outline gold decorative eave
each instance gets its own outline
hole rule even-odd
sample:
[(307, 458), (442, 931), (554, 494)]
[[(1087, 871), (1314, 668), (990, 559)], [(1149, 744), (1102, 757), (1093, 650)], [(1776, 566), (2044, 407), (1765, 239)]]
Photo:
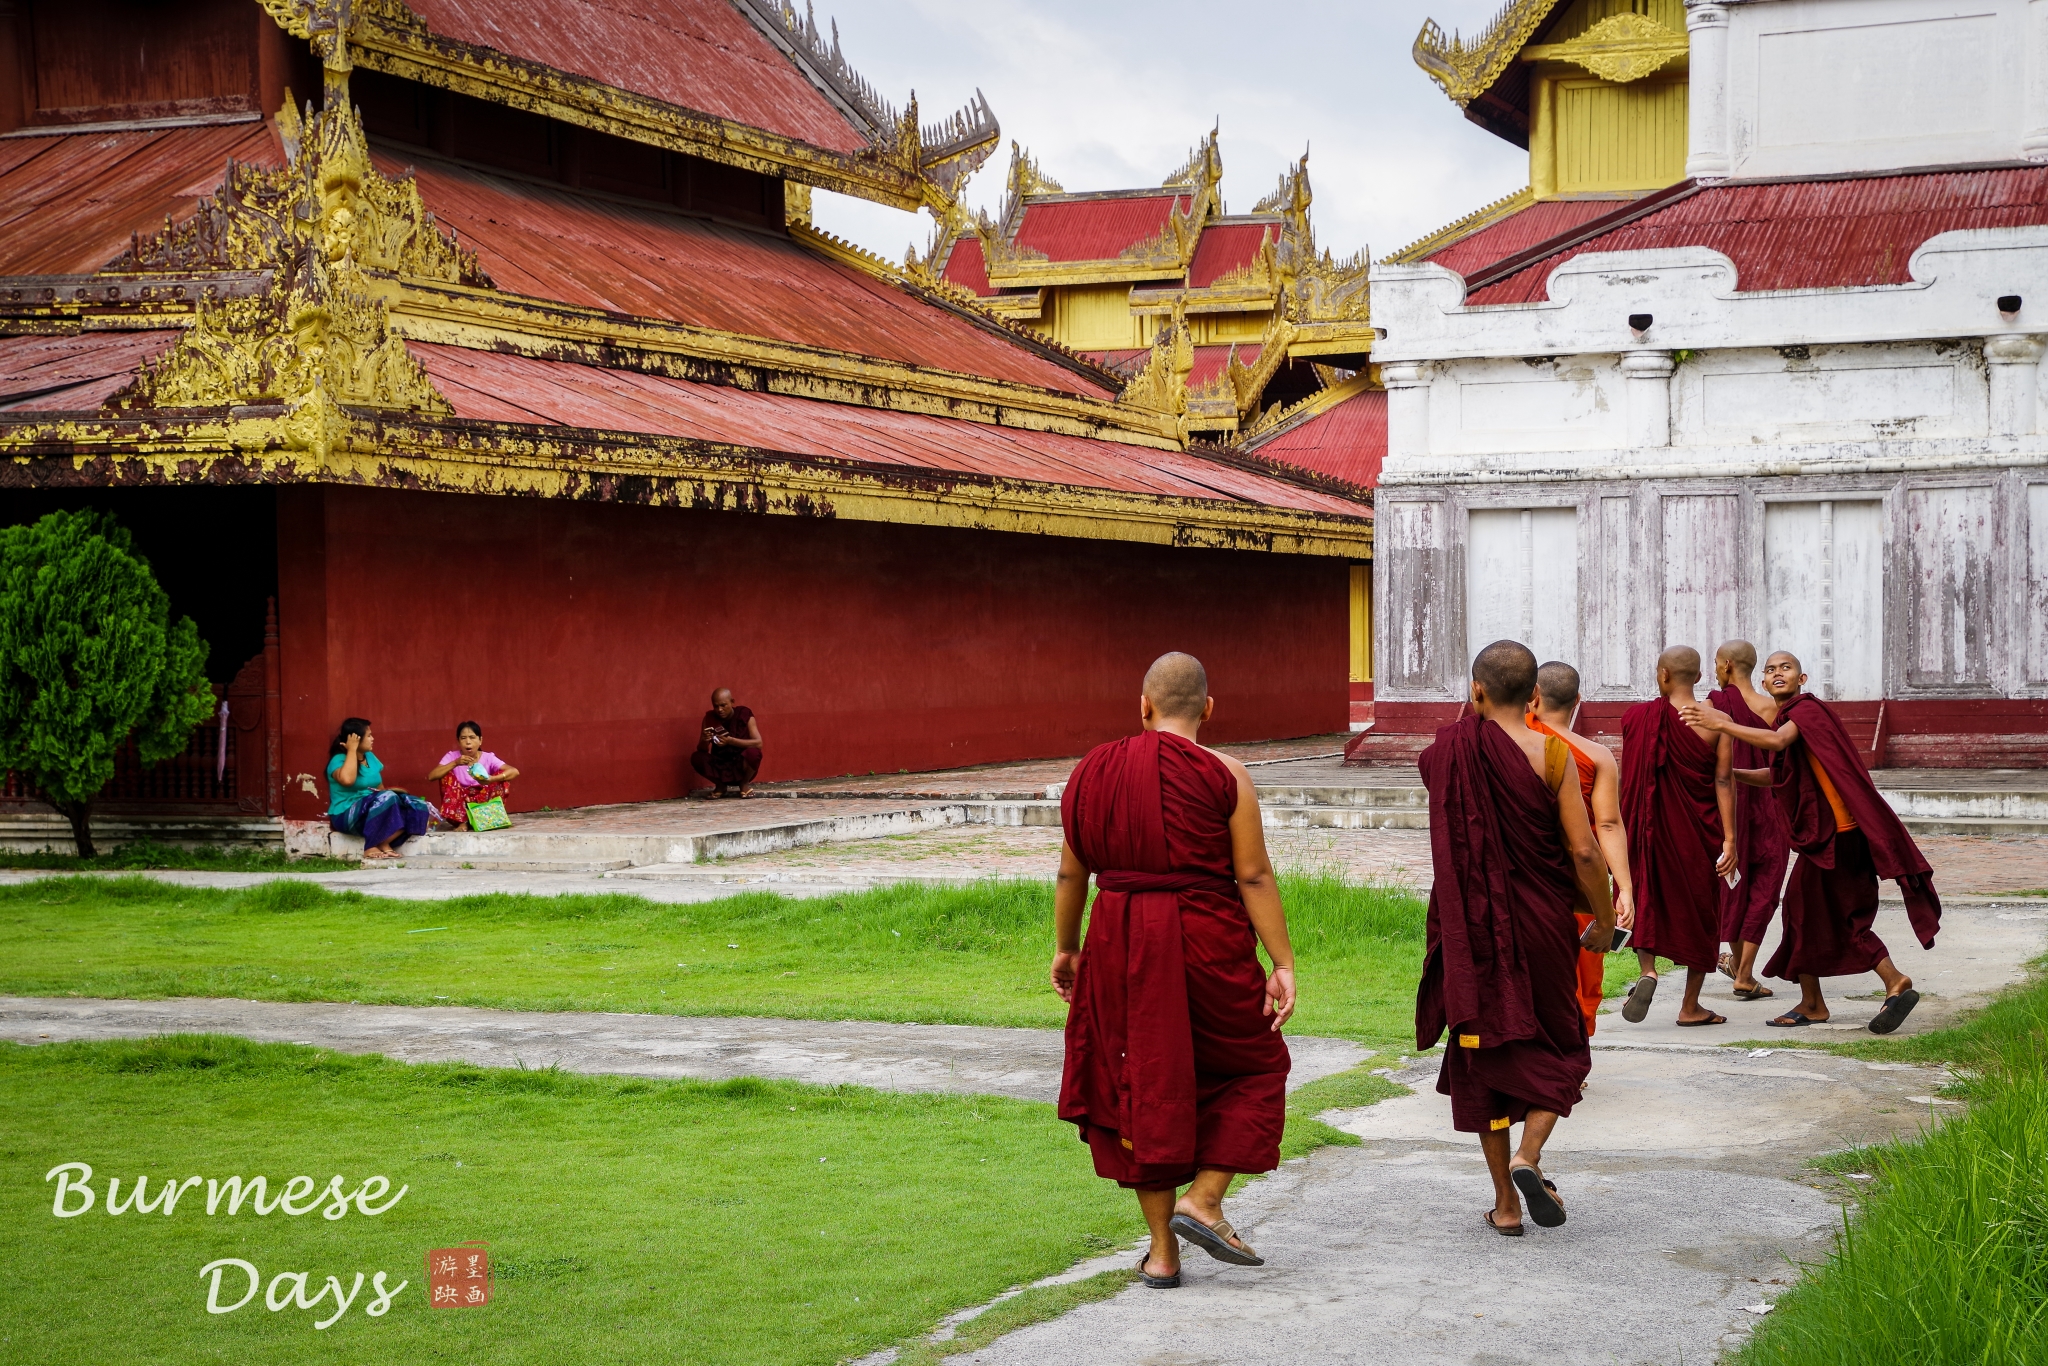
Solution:
[(1340, 321), (1320, 322), (1298, 322), (1287, 347), (1289, 359), (1304, 359), (1322, 356), (1363, 354), (1370, 351), (1377, 335), (1373, 327), (1367, 322)]
[(1175, 256), (1141, 259), (1119, 258), (1091, 261), (1054, 261), (1008, 258), (999, 264), (993, 258), (988, 261), (988, 274), (991, 285), (1002, 289), (1129, 283), (1182, 279), (1186, 273), (1188, 260)]
[(1610, 16), (1567, 42), (1529, 46), (1521, 54), (1521, 60), (1531, 62), (1555, 61), (1575, 65), (1606, 81), (1624, 85), (1687, 59), (1690, 48), (1687, 35), (1640, 14), (1626, 12)]
[(1447, 35), (1434, 20), (1426, 20), (1412, 48), (1414, 61), (1462, 108), (1485, 93), (1509, 68), (1563, 0), (1509, 0), (1477, 37), (1468, 42), (1460, 32)]
[[(933, 199), (933, 185), (920, 170), (915, 155), (892, 157), (873, 151), (844, 155), (721, 117), (695, 111), (583, 77), (434, 34), (394, 0), (381, 0), (357, 7), (348, 37), (349, 54), (356, 65), (550, 117), (581, 127), (913, 211)], [(997, 135), (992, 131), (971, 150), (983, 158), (994, 147)]]
[(1276, 306), (1280, 293), (1278, 281), (1265, 284), (1223, 288), (1134, 288), (1130, 295), (1131, 313), (1141, 315), (1164, 315), (1172, 312), (1178, 304), (1188, 314), (1240, 313), (1269, 311)]
[(1371, 555), (1371, 518), (1312, 512), (1230, 500), (1162, 496), (917, 469), (894, 469), (676, 438), (340, 410), (323, 450), (305, 450), (284, 408), (247, 408), (131, 418), (19, 422), (0, 415), (0, 461), (14, 468), (13, 482), (43, 486), (187, 483), (318, 483), (658, 505), (755, 514), (965, 528), (1092, 539), (1356, 559)]
[(975, 296), (974, 303), (990, 313), (1007, 321), (1020, 322), (1039, 320), (1043, 317), (1046, 293), (1043, 287), (1018, 293), (993, 296)]
[(1350, 378), (1325, 388), (1291, 405), (1270, 408), (1245, 428), (1237, 446), (1240, 450), (1251, 451), (1267, 440), (1329, 410), (1359, 394), (1382, 386), (1373, 371), (1363, 371)]
[(1382, 258), (1380, 264), (1412, 264), (1481, 229), (1515, 214), (1537, 202), (1533, 187), (1525, 187), (1517, 191), (1467, 214)]

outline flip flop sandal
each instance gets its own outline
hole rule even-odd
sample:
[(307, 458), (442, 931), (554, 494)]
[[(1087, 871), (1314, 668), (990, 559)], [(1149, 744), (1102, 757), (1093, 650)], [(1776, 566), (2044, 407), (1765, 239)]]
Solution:
[(1815, 1022), (1798, 1011), (1792, 1011), (1782, 1016), (1768, 1020), (1766, 1024), (1770, 1027), (1789, 1028), (1803, 1027), (1811, 1025)]
[(1771, 989), (1763, 987), (1752, 989), (1744, 989), (1738, 988), (1733, 991), (1734, 1000), (1742, 1001), (1751, 1001), (1773, 997), (1774, 993)]
[(1176, 1213), (1170, 1221), (1170, 1229), (1208, 1253), (1212, 1258), (1237, 1265), (1252, 1266), (1264, 1265), (1264, 1260), (1247, 1244), (1239, 1246), (1229, 1240), (1237, 1235), (1227, 1220), (1221, 1218), (1213, 1225), (1208, 1225), (1188, 1215)]
[(1485, 1223), (1501, 1236), (1512, 1237), (1520, 1237), (1525, 1236), (1525, 1229), (1519, 1224), (1512, 1226), (1503, 1226), (1496, 1223), (1493, 1217), (1495, 1211), (1488, 1209), (1481, 1214)]
[(1511, 1178), (1521, 1194), (1528, 1212), (1539, 1226), (1549, 1228), (1563, 1225), (1566, 1221), (1565, 1209), (1556, 1196), (1556, 1185), (1541, 1176), (1540, 1170), (1531, 1165), (1511, 1168)]
[(1136, 1269), (1142, 1283), (1146, 1288), (1161, 1289), (1179, 1288), (1182, 1283), (1181, 1276), (1178, 1271), (1169, 1276), (1161, 1277), (1152, 1275), (1144, 1270), (1150, 1258), (1149, 1254), (1141, 1256)]
[(1733, 955), (1728, 953), (1721, 953), (1717, 961), (1717, 970), (1723, 975), (1731, 978), (1735, 977)]
[(1917, 1005), (1920, 995), (1915, 989), (1908, 988), (1895, 995), (1887, 998), (1880, 1010), (1868, 1025), (1870, 1032), (1878, 1034), (1887, 1034), (1897, 1029)]
[(1639, 1023), (1645, 1019), (1657, 989), (1658, 979), (1653, 975), (1643, 975), (1631, 989), (1620, 1013), (1626, 1022)]
[(1723, 1024), (1727, 1023), (1727, 1017), (1711, 1012), (1707, 1018), (1696, 1020), (1681, 1020), (1675, 1021), (1679, 1027), (1705, 1027)]

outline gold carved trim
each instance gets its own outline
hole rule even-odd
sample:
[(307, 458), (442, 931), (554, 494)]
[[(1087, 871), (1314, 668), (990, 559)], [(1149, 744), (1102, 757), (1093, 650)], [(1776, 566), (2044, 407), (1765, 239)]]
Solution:
[(1381, 387), (1365, 370), (1290, 405), (1274, 405), (1258, 415), (1255, 420), (1243, 428), (1235, 445), (1237, 450), (1250, 451), (1284, 431), (1328, 411), (1357, 394)]
[(1412, 47), (1414, 61), (1462, 108), (1484, 93), (1503, 75), (1562, 0), (1509, 0), (1474, 40), (1466, 41), (1460, 32), (1447, 37), (1435, 20), (1426, 20)]
[(0, 416), (0, 460), (61, 466), (80, 481), (322, 483), (589, 500), (627, 497), (660, 505), (801, 517), (978, 529), (1185, 547), (1207, 547), (1357, 559), (1371, 555), (1371, 517), (1304, 511), (1245, 501), (1153, 495), (916, 469), (895, 470), (742, 446), (630, 434), (341, 412), (334, 438), (318, 452), (298, 442), (283, 413), (245, 410), (162, 421), (76, 420), (13, 423)]
[(1381, 264), (1413, 264), (1479, 230), (1513, 215), (1537, 202), (1532, 186), (1524, 188), (1470, 213), (1381, 258)]
[(1525, 61), (1561, 61), (1577, 65), (1603, 80), (1623, 84), (1641, 79), (1688, 55), (1688, 36), (1641, 14), (1626, 12), (1607, 17), (1568, 42), (1530, 46), (1521, 54)]

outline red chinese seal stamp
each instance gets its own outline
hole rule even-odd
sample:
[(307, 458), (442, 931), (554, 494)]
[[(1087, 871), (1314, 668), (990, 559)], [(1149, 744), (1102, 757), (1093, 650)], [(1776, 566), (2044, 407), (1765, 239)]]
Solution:
[(488, 1304), (491, 1297), (491, 1278), (486, 1243), (476, 1242), (455, 1247), (433, 1250), (427, 1254), (429, 1304), (434, 1307), (472, 1307)]

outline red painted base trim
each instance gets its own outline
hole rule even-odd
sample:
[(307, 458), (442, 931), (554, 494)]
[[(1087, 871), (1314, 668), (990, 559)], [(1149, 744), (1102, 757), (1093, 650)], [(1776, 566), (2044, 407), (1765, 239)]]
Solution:
[[(1869, 767), (2048, 769), (2048, 699), (1883, 699), (1833, 703)], [(1347, 746), (1346, 763), (1411, 763), (1432, 740), (1436, 729), (1457, 719), (1463, 706), (1453, 703), (1378, 702), (1372, 728)], [(1607, 700), (1582, 704), (1576, 730), (1620, 753), (1620, 717), (1633, 702)]]

